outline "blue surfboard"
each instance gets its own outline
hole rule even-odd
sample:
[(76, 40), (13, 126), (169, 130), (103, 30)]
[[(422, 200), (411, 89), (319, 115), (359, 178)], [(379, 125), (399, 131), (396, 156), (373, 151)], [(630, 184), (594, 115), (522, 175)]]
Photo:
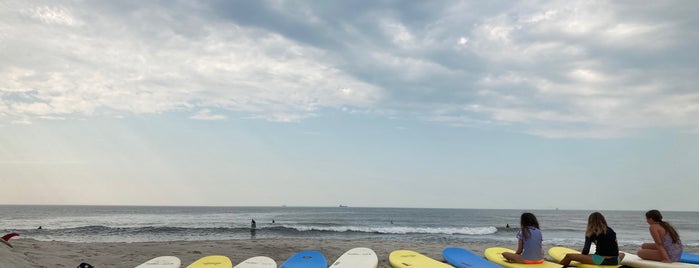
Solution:
[(302, 251), (295, 254), (285, 261), (279, 268), (326, 268), (328, 267), (326, 259), (322, 253), (317, 251)]
[(500, 266), (487, 260), (484, 258), (466, 249), (460, 248), (451, 247), (443, 250), (442, 254), (444, 258), (449, 264), (458, 268), (501, 268)]
[(683, 252), (680, 259), (680, 262), (686, 263), (699, 264), (699, 255), (697, 254)]

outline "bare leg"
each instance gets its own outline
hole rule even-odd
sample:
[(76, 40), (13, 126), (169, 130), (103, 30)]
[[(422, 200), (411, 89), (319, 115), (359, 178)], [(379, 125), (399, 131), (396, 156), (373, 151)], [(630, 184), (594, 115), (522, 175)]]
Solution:
[(522, 263), (523, 263), (523, 261), (521, 255), (508, 252), (507, 252), (502, 253), (502, 254), (504, 258), (511, 262)]
[(648, 249), (657, 250), (657, 245), (653, 243), (643, 243), (641, 247), (643, 249)]
[(662, 261), (663, 259), (659, 250), (651, 249), (642, 249), (638, 251), (637, 255), (641, 258), (647, 260)]
[(559, 262), (565, 267), (567, 267), (570, 263), (572, 261), (576, 261), (585, 264), (594, 264), (591, 255), (577, 254), (566, 254), (566, 256)]

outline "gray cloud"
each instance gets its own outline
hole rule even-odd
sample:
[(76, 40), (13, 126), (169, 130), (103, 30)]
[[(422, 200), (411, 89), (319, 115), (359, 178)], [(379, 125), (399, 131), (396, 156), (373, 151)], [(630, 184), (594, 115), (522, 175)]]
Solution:
[(693, 1), (635, 2), (452, 2), (358, 1), (346, 2), (281, 1), (159, 2), (126, 1), (82, 2), (55, 1), (39, 2), (8, 1), (2, 4), (0, 24), (0, 121), (29, 123), (34, 118), (67, 118), (85, 116), (127, 116), (132, 114), (188, 111), (193, 119), (222, 119), (221, 110), (249, 113), (251, 117), (277, 121), (296, 121), (317, 114), (323, 107), (349, 111), (361, 110), (396, 117), (412, 117), (460, 126), (506, 128), (548, 137), (620, 137), (644, 128), (673, 127), (699, 132), (699, 93), (696, 89), (699, 36), (696, 29), (699, 4)]

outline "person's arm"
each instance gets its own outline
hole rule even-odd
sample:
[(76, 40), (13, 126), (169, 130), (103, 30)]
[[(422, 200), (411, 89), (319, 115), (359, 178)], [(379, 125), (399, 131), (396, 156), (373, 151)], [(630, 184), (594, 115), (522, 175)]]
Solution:
[(649, 228), (652, 237), (656, 246), (660, 253), (662, 258), (662, 262), (670, 263), (671, 262), (663, 244), (661, 237), (662, 237), (661, 231), (665, 231), (664, 230), (660, 225), (654, 225)]
[(588, 255), (589, 254), (590, 246), (591, 248), (592, 239), (591, 237), (587, 237), (586, 235), (585, 239), (584, 246), (581, 253), (584, 255)]
[(518, 239), (518, 245), (517, 249), (516, 254), (521, 255), (521, 254), (523, 251), (523, 241), (522, 239)]

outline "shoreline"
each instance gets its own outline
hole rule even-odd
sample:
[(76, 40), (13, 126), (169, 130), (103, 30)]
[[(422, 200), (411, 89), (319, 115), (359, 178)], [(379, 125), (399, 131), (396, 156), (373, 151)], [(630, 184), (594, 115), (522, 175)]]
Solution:
[[(2, 245), (0, 249), (0, 268), (45, 267), (74, 267), (83, 262), (89, 263), (96, 267), (134, 267), (154, 257), (169, 255), (181, 258), (183, 268), (199, 258), (210, 255), (223, 255), (229, 257), (235, 265), (250, 257), (259, 256), (269, 256), (279, 265), (292, 255), (303, 250), (317, 250), (324, 254), (329, 265), (346, 251), (355, 247), (367, 247), (373, 249), (379, 257), (379, 268), (391, 268), (387, 258), (392, 251), (402, 249), (412, 250), (438, 260), (443, 260), (441, 253), (445, 247), (459, 247), (467, 249), (481, 256), (486, 248), (498, 246), (516, 248), (516, 243), (438, 243), (368, 240), (277, 238), (267, 238), (239, 240), (214, 240), (159, 242), (81, 242), (43, 241), (18, 238), (11, 241), (13, 248)], [(685, 247), (686, 252), (699, 253), (699, 247)], [(626, 246), (619, 249), (623, 251), (634, 252), (639, 248)], [(553, 246), (544, 244), (545, 253)], [(575, 248), (581, 245), (560, 245)]]

